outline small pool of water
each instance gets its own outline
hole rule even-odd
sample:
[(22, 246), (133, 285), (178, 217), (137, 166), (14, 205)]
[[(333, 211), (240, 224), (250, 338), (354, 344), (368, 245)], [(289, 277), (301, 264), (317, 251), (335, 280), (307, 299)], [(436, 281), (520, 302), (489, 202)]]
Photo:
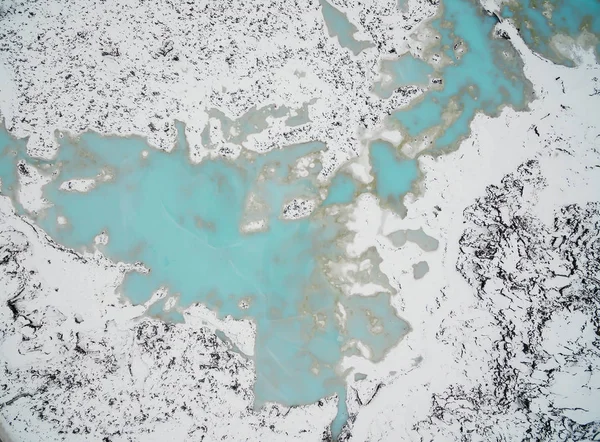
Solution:
[(351, 23), (346, 15), (326, 0), (320, 0), (321, 9), (329, 35), (337, 38), (340, 45), (341, 46), (350, 50), (355, 55), (357, 55), (364, 50), (374, 45), (369, 41), (364, 41), (358, 40), (354, 37), (358, 30), (355, 25)]
[(323, 204), (325, 206), (339, 204), (343, 205), (352, 203), (356, 196), (358, 189), (357, 183), (348, 173), (338, 172), (329, 185), (327, 196)]
[(382, 74), (388, 78), (382, 81), (376, 82), (373, 87), (373, 92), (382, 98), (389, 98), (399, 87), (411, 85), (428, 86), (429, 82), (429, 76), (435, 71), (428, 63), (409, 54), (405, 54), (397, 59), (385, 59), (381, 61), (379, 69)]
[(376, 141), (371, 143), (370, 150), (370, 157), (375, 183), (376, 194), (380, 197), (383, 203), (389, 206), (393, 210), (402, 215), (406, 212), (403, 203), (403, 196), (410, 191), (419, 174), (418, 164), (416, 160), (403, 157), (398, 152), (390, 143), (383, 141)]

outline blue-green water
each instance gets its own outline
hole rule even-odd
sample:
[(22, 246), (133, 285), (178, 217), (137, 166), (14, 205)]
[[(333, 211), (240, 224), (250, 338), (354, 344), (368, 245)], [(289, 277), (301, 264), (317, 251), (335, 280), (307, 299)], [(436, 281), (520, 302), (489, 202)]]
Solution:
[[(0, 142), (2, 193), (11, 194), (15, 187), (16, 161), (21, 158), (47, 172), (58, 171), (57, 178), (44, 187), (44, 196), (54, 205), (37, 216), (37, 221), (56, 241), (78, 250), (92, 246), (95, 235), (106, 231), (110, 241), (101, 249), (110, 259), (127, 262), (142, 262), (151, 272), (127, 274), (122, 292), (135, 303), (145, 302), (159, 287), (167, 287), (170, 293), (179, 293), (182, 307), (200, 301), (223, 315), (253, 318), (257, 323), (255, 396), (258, 404), (268, 400), (291, 405), (313, 402), (336, 392), (340, 398), (339, 413), (331, 428), (336, 435), (347, 418), (345, 404), (345, 385), (336, 367), (343, 355), (353, 353), (356, 349), (342, 350), (351, 340), (359, 340), (372, 349), (373, 359), (379, 359), (407, 330), (407, 324), (395, 315), (388, 293), (369, 298), (347, 297), (329, 283), (322, 266), (329, 261), (336, 261), (345, 254), (339, 240), (348, 231), (322, 208), (307, 219), (287, 221), (279, 216), (286, 201), (296, 196), (315, 195), (318, 190), (313, 177), (294, 179), (287, 175), (295, 161), (325, 147), (320, 142), (287, 147), (262, 156), (241, 157), (235, 162), (223, 159), (208, 161), (196, 166), (189, 163), (183, 141), (170, 153), (150, 149), (141, 139), (104, 137), (88, 132), (75, 141), (63, 139), (56, 159), (49, 163), (41, 163), (25, 156), (23, 143), (11, 140), (3, 130)], [(244, 234), (240, 228), (247, 214), (247, 200), (251, 194), (268, 203), (259, 215), (268, 221), (268, 230)], [(67, 192), (58, 188), (65, 180), (112, 176), (86, 193)], [(351, 201), (347, 190), (353, 186), (339, 175), (328, 204), (344, 204)], [(340, 324), (336, 318), (338, 302), (348, 314), (347, 324)], [(241, 299), (250, 300), (250, 307), (244, 311), (238, 306)], [(58, 215), (68, 219), (68, 227), (57, 224)], [(153, 312), (162, 317), (160, 302)]]
[[(440, 35), (439, 42), (433, 45), (429, 50), (446, 56), (450, 62), (440, 70), (443, 81), (442, 89), (428, 91), (421, 101), (407, 109), (401, 109), (393, 114), (391, 122), (399, 123), (410, 138), (420, 136), (424, 131), (437, 127), (441, 131), (433, 144), (437, 149), (452, 146), (468, 135), (470, 122), (477, 112), (494, 115), (501, 105), (509, 104), (518, 110), (524, 108), (527, 103), (530, 86), (527, 80), (523, 77), (520, 62), (509, 42), (500, 38), (493, 38), (493, 29), (498, 20), (485, 14), (479, 4), (470, 0), (454, 0), (443, 2), (441, 16), (432, 21), (431, 25)], [(454, 50), (454, 46), (465, 49), (461, 54)], [(510, 58), (504, 57), (503, 52), (510, 54)]]
[(524, 40), (531, 48), (545, 57), (563, 65), (572, 66), (573, 62), (554, 49), (550, 43), (553, 35), (562, 34), (576, 39), (584, 30), (596, 36), (595, 54), (597, 60), (600, 60), (600, 0), (513, 0), (505, 5), (501, 13), (502, 17), (511, 18), (519, 29)]
[(389, 98), (395, 90), (402, 86), (415, 85), (428, 86), (429, 77), (434, 71), (432, 67), (424, 61), (416, 58), (409, 54), (401, 56), (397, 59), (386, 59), (381, 61), (379, 69), (381, 73), (389, 75), (392, 79), (388, 82), (376, 82), (373, 87), (373, 92), (383, 98)]
[(390, 143), (382, 141), (376, 141), (371, 144), (370, 156), (371, 164), (375, 178), (376, 193), (382, 201), (386, 203), (394, 210), (400, 213), (403, 212), (402, 200), (404, 195), (410, 191), (414, 181), (418, 178), (419, 172), (416, 160), (401, 157), (396, 150)]
[(352, 177), (345, 173), (338, 173), (332, 180), (332, 181), (328, 188), (328, 194), (323, 204), (324, 206), (338, 204), (350, 204), (355, 198), (357, 190), (357, 184)]
[(357, 55), (365, 49), (373, 46), (371, 42), (367, 41), (360, 41), (355, 39), (354, 36), (357, 31), (357, 29), (348, 19), (344, 13), (332, 5), (326, 0), (320, 0), (321, 9), (326, 25), (328, 32), (331, 37), (337, 37), (338, 41), (341, 46), (351, 50), (354, 55)]

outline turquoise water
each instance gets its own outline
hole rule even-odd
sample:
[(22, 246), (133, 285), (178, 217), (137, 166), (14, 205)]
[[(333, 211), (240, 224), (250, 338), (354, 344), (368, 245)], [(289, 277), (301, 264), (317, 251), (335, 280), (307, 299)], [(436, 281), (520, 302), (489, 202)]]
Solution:
[(595, 35), (597, 39), (595, 47), (596, 58), (600, 61), (600, 0), (514, 0), (505, 5), (502, 10), (501, 15), (510, 18), (514, 21), (526, 43), (534, 50), (552, 61), (572, 67), (573, 62), (555, 50), (550, 44), (552, 36), (556, 34), (562, 34), (577, 38), (584, 30)]
[(372, 297), (354, 296), (349, 299), (349, 304), (347, 324), (348, 330), (352, 330), (353, 337), (363, 342), (368, 342), (369, 349), (371, 350), (371, 359), (376, 362), (381, 361), (389, 349), (397, 343), (397, 337), (406, 333), (407, 329), (406, 323), (389, 314), (387, 306), (389, 302), (389, 295), (384, 293), (380, 293)]
[(337, 37), (338, 41), (341, 46), (351, 50), (354, 55), (357, 55), (365, 49), (373, 46), (371, 42), (367, 41), (360, 41), (355, 39), (353, 35), (357, 32), (357, 28), (348, 19), (344, 13), (332, 5), (326, 0), (320, 0), (321, 9), (326, 25), (328, 32), (331, 37)]
[[(411, 138), (419, 136), (427, 130), (437, 127), (441, 132), (434, 142), (435, 148), (443, 148), (452, 146), (468, 135), (470, 122), (478, 111), (494, 116), (501, 105), (508, 104), (517, 109), (522, 109), (527, 105), (529, 84), (523, 76), (521, 66), (514, 50), (506, 40), (493, 38), (492, 34), (496, 19), (485, 14), (478, 4), (470, 0), (456, 0), (443, 2), (441, 17), (433, 20), (431, 25), (440, 34), (440, 40), (428, 50), (446, 55), (449, 63), (440, 70), (443, 81), (443, 89), (428, 91), (421, 101), (407, 109), (402, 109), (392, 114), (392, 123), (397, 122)], [(454, 46), (461, 41), (465, 52), (459, 53), (454, 50)], [(504, 57), (502, 51), (512, 54), (511, 58)]]
[(394, 210), (402, 214), (404, 210), (402, 202), (405, 194), (410, 191), (413, 184), (419, 176), (419, 173), (417, 161), (413, 159), (403, 158), (390, 143), (383, 141), (374, 141), (370, 147), (370, 156), (371, 164), (375, 181), (376, 194), (380, 197), (382, 201), (388, 205)]
[[(124, 294), (135, 303), (144, 303), (159, 287), (166, 287), (171, 294), (179, 293), (182, 307), (200, 301), (219, 313), (237, 318), (252, 317), (257, 323), (255, 396), (257, 405), (269, 400), (290, 405), (310, 403), (336, 392), (340, 398), (339, 413), (332, 425), (333, 434), (338, 434), (347, 417), (345, 405), (345, 385), (336, 367), (343, 355), (356, 353), (354, 346), (342, 351), (344, 345), (358, 339), (372, 349), (373, 359), (379, 359), (407, 331), (407, 324), (396, 316), (387, 293), (372, 298), (346, 297), (329, 283), (322, 265), (344, 256), (339, 237), (349, 232), (323, 209), (318, 209), (310, 218), (290, 221), (283, 220), (280, 215), (285, 202), (296, 196), (316, 195), (319, 189), (314, 176), (298, 179), (287, 176), (297, 159), (325, 148), (320, 142), (287, 147), (262, 156), (239, 157), (235, 162), (223, 159), (206, 161), (196, 166), (189, 163), (182, 139), (171, 154), (151, 149), (141, 139), (108, 137), (87, 133), (75, 141), (63, 139), (57, 156), (49, 165), (27, 158), (30, 164), (58, 173), (57, 178), (44, 187), (44, 196), (55, 205), (35, 219), (56, 241), (78, 250), (91, 247), (95, 236), (102, 232), (108, 233), (109, 243), (100, 247), (106, 256), (117, 261), (142, 262), (151, 272), (128, 274), (122, 288)], [(10, 139), (4, 131), (0, 140), (0, 175), (6, 195), (14, 188), (16, 160), (23, 156), (24, 146)], [(249, 195), (269, 203), (251, 216), (265, 217), (269, 225), (266, 231), (244, 234), (240, 228), (248, 214)], [(68, 192), (58, 189), (64, 180), (111, 176), (86, 193)], [(351, 187), (340, 174), (335, 180), (329, 204), (349, 203)], [(181, 320), (181, 314), (161, 312), (162, 300), (149, 313), (170, 320)], [(348, 314), (347, 324), (339, 324), (336, 318), (338, 301)], [(65, 216), (69, 223), (67, 227), (57, 224), (57, 216)], [(246, 311), (238, 306), (241, 299), (251, 301)]]
[(400, 87), (410, 85), (416, 85), (427, 86), (429, 81), (429, 77), (434, 71), (432, 67), (424, 61), (413, 57), (411, 54), (401, 56), (397, 59), (385, 59), (380, 62), (380, 72), (391, 76), (391, 81), (387, 82), (376, 82), (373, 87), (373, 92), (383, 98), (388, 98)]
[(323, 205), (325, 206), (339, 204), (350, 204), (355, 198), (357, 190), (358, 190), (357, 185), (353, 178), (349, 175), (345, 173), (338, 173), (332, 180), (328, 188), (328, 193)]

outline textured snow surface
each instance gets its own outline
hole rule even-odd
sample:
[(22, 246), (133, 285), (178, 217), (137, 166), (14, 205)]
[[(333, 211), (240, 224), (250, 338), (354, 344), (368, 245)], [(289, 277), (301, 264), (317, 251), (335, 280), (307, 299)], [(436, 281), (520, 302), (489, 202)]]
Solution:
[[(405, 14), (396, 8), (396, 0), (357, 2), (352, 0), (341, 6), (375, 44), (356, 56), (328, 36), (318, 1), (207, 1), (193, 2), (108, 0), (89, 3), (76, 0), (41, 0), (34, 2), (6, 0), (0, 6), (0, 57), (2, 88), (0, 107), (7, 129), (17, 137), (29, 136), (28, 149), (30, 154), (47, 158), (52, 156), (58, 146), (53, 132), (58, 129), (76, 134), (89, 130), (120, 135), (136, 134), (146, 137), (151, 145), (169, 150), (176, 140), (175, 119), (184, 122), (193, 160), (198, 161), (210, 154), (230, 155), (239, 152), (239, 145), (258, 151), (311, 140), (323, 141), (329, 148), (324, 159), (324, 176), (357, 153), (361, 145), (361, 133), (378, 125), (388, 113), (410, 102), (422, 90), (414, 87), (401, 88), (385, 101), (370, 94), (380, 55), (406, 51), (414, 44), (408, 37), (414, 25), (437, 11), (436, 2), (411, 2), (411, 13)], [(223, 128), (223, 123), (247, 116), (255, 109), (278, 110), (276, 116), (267, 118), (264, 128), (253, 135), (244, 137)], [(286, 127), (285, 120), (303, 107), (308, 109), (309, 122), (298, 126)], [(212, 134), (210, 143), (206, 142), (206, 134)]]

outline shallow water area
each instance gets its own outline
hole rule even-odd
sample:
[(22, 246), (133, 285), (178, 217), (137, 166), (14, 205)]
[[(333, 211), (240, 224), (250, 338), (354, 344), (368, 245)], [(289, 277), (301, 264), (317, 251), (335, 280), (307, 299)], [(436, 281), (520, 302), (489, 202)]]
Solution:
[(417, 160), (404, 157), (389, 143), (384, 141), (373, 141), (370, 147), (370, 158), (374, 176), (376, 193), (381, 199), (386, 204), (393, 210), (403, 215), (405, 211), (403, 204), (403, 196), (410, 191), (419, 174)]
[(351, 23), (346, 15), (326, 0), (320, 0), (321, 10), (330, 36), (337, 38), (340, 45), (350, 50), (355, 55), (357, 55), (364, 50), (374, 45), (369, 41), (363, 41), (355, 39), (355, 34), (358, 30), (355, 25)]
[(416, 58), (409, 54), (406, 54), (396, 59), (385, 59), (380, 62), (379, 70), (384, 76), (389, 77), (375, 83), (373, 87), (373, 92), (383, 98), (388, 98), (399, 88), (405, 86), (414, 85), (427, 86), (429, 81), (429, 77), (435, 70), (423, 60)]
[(530, 85), (523, 75), (520, 60), (509, 42), (493, 35), (493, 29), (497, 22), (496, 18), (485, 13), (479, 4), (471, 0), (452, 0), (441, 3), (442, 15), (431, 22), (431, 26), (439, 36), (438, 40), (431, 42), (425, 53), (441, 55), (443, 62), (439, 67), (442, 80), (442, 89), (428, 91), (420, 101), (408, 108), (399, 110), (392, 114), (391, 124), (399, 124), (410, 138), (415, 138), (427, 131), (437, 127), (438, 131), (437, 137), (429, 140), (430, 146), (438, 149), (454, 146), (462, 139), (468, 135), (470, 123), (477, 112), (483, 112), (489, 115), (495, 115), (500, 107), (507, 104), (517, 109), (523, 109), (527, 104)]
[(349, 175), (339, 171), (329, 184), (327, 196), (323, 203), (323, 206), (341, 204), (343, 205), (352, 203), (358, 191), (358, 186), (355, 180)]
[(573, 60), (560, 51), (555, 44), (557, 35), (567, 36), (575, 41), (585, 32), (596, 39), (589, 42), (596, 56), (596, 61), (600, 60), (600, 2), (596, 0), (511, 0), (505, 4), (501, 11), (502, 17), (509, 18), (516, 24), (525, 42), (535, 51), (554, 62), (569, 66), (574, 66)]
[[(18, 212), (33, 217), (55, 241), (77, 250), (92, 250), (95, 246), (113, 261), (139, 262), (149, 269), (148, 273), (131, 272), (127, 275), (121, 291), (135, 303), (144, 303), (160, 288), (179, 295), (179, 308), (201, 301), (224, 317), (253, 318), (257, 327), (255, 358), (257, 373), (255, 392), (257, 405), (268, 401), (291, 405), (311, 403), (336, 393), (340, 397), (339, 413), (331, 428), (336, 435), (346, 421), (344, 380), (336, 367), (344, 354), (356, 354), (359, 341), (371, 350), (371, 359), (379, 359), (408, 331), (408, 325), (397, 316), (387, 292), (371, 298), (347, 297), (329, 281), (323, 267), (344, 257), (344, 239), (349, 232), (324, 206), (308, 218), (287, 221), (281, 217), (282, 206), (293, 197), (318, 196), (317, 168), (307, 177), (297, 177), (289, 173), (299, 159), (323, 149), (323, 143), (310, 143), (287, 147), (262, 155), (244, 153), (235, 161), (222, 158), (191, 165), (183, 138), (171, 153), (150, 149), (142, 139), (107, 137), (88, 132), (75, 139), (63, 138), (56, 158), (50, 162), (37, 161), (23, 155), (24, 143), (11, 140), (3, 130), (0, 170), (4, 194), (12, 196)], [(23, 158), (30, 165), (47, 173), (56, 172), (56, 177), (44, 187), (44, 197), (54, 205), (40, 213), (30, 215), (19, 204), (12, 191), (17, 187), (17, 161)], [(356, 189), (349, 183), (335, 184), (329, 205), (351, 203)], [(171, 321), (182, 320), (178, 311), (162, 312), (164, 301), (158, 301), (147, 313)], [(267, 227), (258, 231), (247, 231), (242, 227), (249, 220), (262, 219)], [(72, 190), (79, 179), (95, 180), (95, 185), (85, 192)], [(94, 246), (94, 238), (102, 233), (108, 236), (108, 243)], [(348, 318), (342, 321), (342, 308)]]

